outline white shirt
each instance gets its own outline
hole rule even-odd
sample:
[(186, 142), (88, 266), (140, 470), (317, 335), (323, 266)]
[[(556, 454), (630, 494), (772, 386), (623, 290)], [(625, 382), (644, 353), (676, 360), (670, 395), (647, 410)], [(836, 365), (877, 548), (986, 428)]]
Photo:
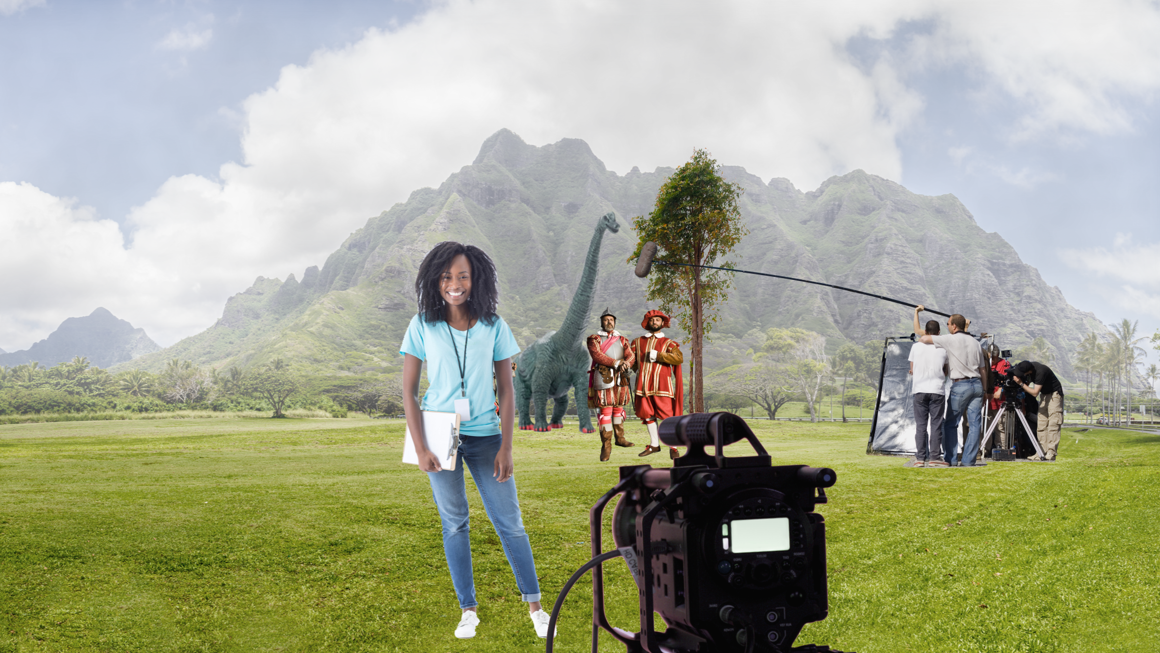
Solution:
[(947, 356), (946, 351), (933, 345), (928, 345), (921, 342), (915, 342), (911, 349), (908, 359), (912, 365), (913, 372), (912, 387), (913, 394), (926, 393), (944, 395), (945, 376), (943, 370), (947, 362)]

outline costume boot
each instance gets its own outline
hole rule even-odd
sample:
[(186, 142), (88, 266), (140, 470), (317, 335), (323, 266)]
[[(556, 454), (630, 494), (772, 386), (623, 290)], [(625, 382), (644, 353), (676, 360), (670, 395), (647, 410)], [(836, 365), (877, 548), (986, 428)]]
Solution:
[(627, 441), (625, 437), (624, 428), (622, 423), (614, 423), (613, 427), (615, 435), (615, 445), (622, 447), (631, 447), (635, 445), (631, 442)]
[(600, 431), (602, 442), (600, 457), (600, 461), (608, 461), (610, 457), (612, 445), (612, 439), (613, 435), (612, 431), (608, 430), (602, 428)]

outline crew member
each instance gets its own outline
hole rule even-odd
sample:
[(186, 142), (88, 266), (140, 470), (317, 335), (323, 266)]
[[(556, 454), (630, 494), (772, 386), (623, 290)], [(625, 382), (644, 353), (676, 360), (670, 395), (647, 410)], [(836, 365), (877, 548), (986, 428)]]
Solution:
[[(1010, 362), (998, 355), (998, 349), (993, 343), (990, 351), (992, 378), (997, 381), (1003, 378), (1011, 369)], [(988, 400), (988, 414), (997, 415), (1005, 400), (1005, 392), (1001, 383), (995, 382), (992, 396)], [(997, 425), (998, 441), (1006, 443), (1009, 448), (1014, 445), (1014, 441), (1007, 442), (1005, 419), (999, 419)]]
[[(966, 333), (968, 322), (961, 314), (953, 314), (948, 320), (949, 335), (924, 335), (919, 339), (926, 344), (932, 344), (946, 351), (952, 384), (948, 401), (943, 433), (944, 461), (955, 466), (974, 466), (979, 452), (981, 432), (982, 407), (984, 395), (982, 380), (985, 373), (982, 350), (978, 341)], [(969, 426), (960, 457), (958, 446), (957, 427), (965, 413)], [(921, 312), (925, 307), (919, 306), (916, 311)]]
[[(916, 427), (916, 452), (913, 467), (947, 467), (948, 463), (942, 459), (941, 447), (945, 405), (944, 388), (948, 368), (946, 351), (933, 345), (917, 342), (911, 348), (909, 359), (909, 373), (912, 377), (913, 404)], [(920, 305), (914, 312), (914, 331), (916, 335), (940, 336), (940, 324), (934, 320), (929, 320), (923, 328), (919, 320)]]
[[(634, 406), (635, 415), (646, 425), (650, 438), (650, 444), (638, 455), (642, 457), (661, 451), (657, 421), (683, 414), (683, 383), (682, 370), (683, 356), (676, 341), (665, 337), (661, 329), (670, 327), (670, 317), (659, 310), (650, 310), (645, 315), (641, 326), (649, 333), (632, 341), (633, 369), (638, 371), (635, 389)], [(670, 447), (670, 457), (675, 459), (678, 455), (677, 449)]]
[(1037, 439), (1043, 452), (1042, 459), (1037, 453), (1029, 459), (1054, 461), (1060, 439), (1060, 432), (1063, 421), (1063, 411), (1064, 395), (1062, 386), (1055, 374), (1048, 366), (1038, 362), (1022, 361), (1013, 368), (1013, 377), (1028, 395), (1038, 398)]
[(633, 443), (626, 440), (623, 423), (626, 415), (624, 408), (630, 402), (629, 372), (635, 360), (629, 341), (615, 329), (616, 317), (606, 309), (600, 317), (601, 330), (587, 338), (587, 348), (592, 360), (592, 365), (589, 372), (588, 407), (598, 410), (598, 423), (602, 442), (600, 461), (610, 460), (612, 440), (614, 435), (617, 446), (632, 447)]

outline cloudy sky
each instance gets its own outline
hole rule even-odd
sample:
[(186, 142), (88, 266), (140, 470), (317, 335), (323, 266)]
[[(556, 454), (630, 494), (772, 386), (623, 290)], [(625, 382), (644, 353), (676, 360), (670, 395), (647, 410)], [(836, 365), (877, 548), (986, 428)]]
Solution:
[(13, 352), (47, 336), (62, 320), (103, 306), (166, 345), (211, 326), (228, 298), (260, 276), (285, 278), (323, 261), (351, 232), (419, 187), (434, 186), (473, 159), (485, 137), (506, 126), (536, 146), (581, 137), (614, 172), (680, 165), (696, 146), (764, 178), (787, 177), (800, 189), (812, 190), (827, 177), (860, 168), (924, 194), (952, 193), (962, 200), (985, 230), (999, 232), (1073, 304), (1110, 323), (1127, 316), (1148, 336), (1160, 326), (1160, 4), (1155, 0), (1016, 2), (905, 0), (802, 2), (711, 2), (675, 0), (488, 0), (327, 2), (0, 0), (0, 232), (0, 348)]

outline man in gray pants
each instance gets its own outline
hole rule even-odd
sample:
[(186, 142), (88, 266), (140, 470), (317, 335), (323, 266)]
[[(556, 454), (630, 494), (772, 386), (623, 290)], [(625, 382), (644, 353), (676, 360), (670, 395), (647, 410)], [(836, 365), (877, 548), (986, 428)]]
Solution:
[[(941, 446), (945, 404), (944, 389), (948, 368), (946, 351), (940, 348), (918, 341), (911, 348), (909, 359), (916, 427), (916, 453), (913, 467), (948, 467), (948, 463), (942, 459)], [(940, 327), (937, 321), (928, 321), (924, 328), (920, 325), (919, 314), (925, 307), (919, 306), (914, 311), (914, 333), (920, 337), (924, 335), (935, 336), (940, 334)], [(928, 433), (928, 418), (931, 425)]]

